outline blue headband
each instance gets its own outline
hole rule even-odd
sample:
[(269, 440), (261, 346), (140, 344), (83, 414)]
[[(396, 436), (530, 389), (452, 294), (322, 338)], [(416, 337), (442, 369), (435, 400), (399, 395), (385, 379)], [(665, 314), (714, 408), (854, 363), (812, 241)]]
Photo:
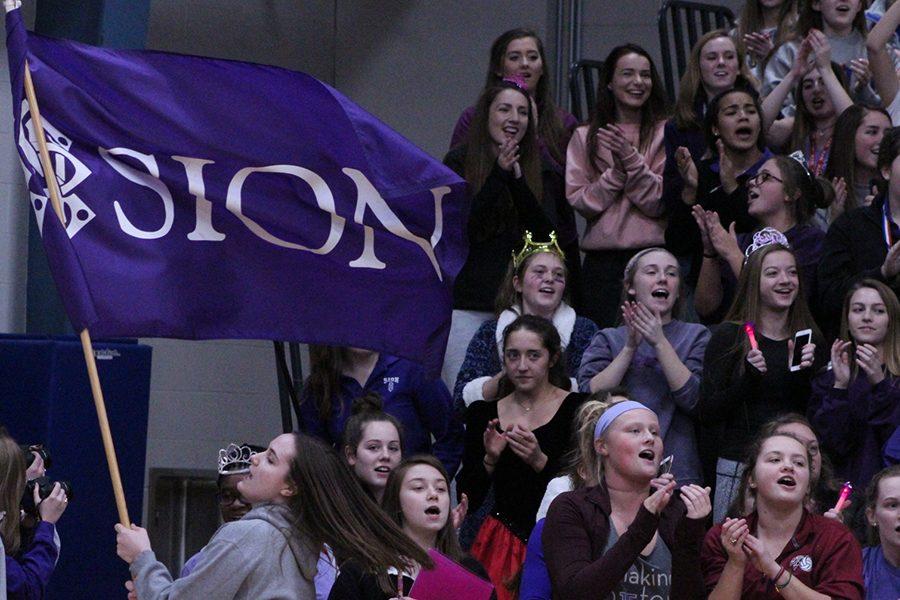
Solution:
[(648, 407), (638, 402), (630, 400), (619, 402), (614, 404), (605, 411), (603, 413), (595, 426), (594, 435), (595, 440), (602, 436), (614, 420), (624, 413), (630, 411), (638, 409), (650, 410)]

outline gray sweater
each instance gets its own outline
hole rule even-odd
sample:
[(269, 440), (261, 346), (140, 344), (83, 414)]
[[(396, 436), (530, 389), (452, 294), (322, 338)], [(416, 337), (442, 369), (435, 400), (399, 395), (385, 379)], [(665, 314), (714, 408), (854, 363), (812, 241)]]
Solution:
[(287, 507), (274, 504), (257, 506), (238, 521), (221, 526), (204, 549), (202, 559), (189, 576), (174, 581), (165, 566), (157, 561), (152, 551), (142, 552), (129, 567), (135, 583), (138, 596), (141, 600), (214, 598), (218, 600), (316, 600), (313, 582), (318, 553), (297, 536), (296, 530), (289, 524), (290, 512)]
[[(691, 376), (683, 387), (671, 392), (654, 349), (645, 341), (638, 346), (630, 366), (621, 382), (629, 391), (631, 398), (653, 410), (657, 415), (664, 444), (664, 454), (674, 454), (673, 472), (679, 484), (701, 483), (703, 479), (692, 414), (698, 401), (705, 349), (710, 337), (708, 329), (702, 325), (673, 320), (663, 326), (664, 334), (685, 366), (691, 371)], [(603, 329), (597, 333), (584, 353), (578, 375), (579, 389), (585, 392), (589, 391), (589, 382), (592, 377), (606, 368), (624, 347), (627, 337), (627, 328), (623, 327)]]

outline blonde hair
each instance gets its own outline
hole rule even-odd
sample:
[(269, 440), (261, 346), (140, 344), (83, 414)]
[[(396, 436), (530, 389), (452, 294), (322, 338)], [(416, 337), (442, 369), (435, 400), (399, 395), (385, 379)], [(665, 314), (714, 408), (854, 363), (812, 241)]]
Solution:
[(675, 123), (678, 129), (695, 129), (702, 130), (703, 124), (699, 121), (695, 111), (695, 104), (702, 93), (703, 100), (709, 100), (702, 86), (702, 81), (700, 69), (700, 55), (704, 46), (712, 39), (725, 38), (732, 42), (735, 47), (739, 68), (735, 84), (742, 79), (754, 88), (758, 88), (758, 82), (747, 67), (745, 59), (746, 52), (741, 39), (733, 39), (725, 29), (718, 29), (709, 32), (700, 37), (691, 50), (688, 60), (688, 64), (680, 83), (678, 97), (675, 105), (674, 114)]
[[(602, 458), (595, 448), (595, 427), (604, 413), (615, 404), (632, 399), (627, 389), (622, 386), (618, 386), (607, 390), (600, 390), (590, 395), (588, 399), (581, 407), (576, 415), (574, 432), (575, 442), (566, 471), (573, 483), (574, 488), (589, 487), (599, 484), (604, 478), (604, 467)], [(602, 435), (597, 439), (605, 439)]]

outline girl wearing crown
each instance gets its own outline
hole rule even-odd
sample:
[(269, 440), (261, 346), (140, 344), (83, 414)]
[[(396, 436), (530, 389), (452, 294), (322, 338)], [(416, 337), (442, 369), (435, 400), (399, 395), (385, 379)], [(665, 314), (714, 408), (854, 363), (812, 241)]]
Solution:
[[(705, 449), (704, 462), (708, 482), (715, 480), (715, 522), (721, 521), (736, 493), (742, 469), (743, 450), (762, 425), (774, 415), (786, 412), (805, 414), (812, 376), (825, 362), (822, 338), (806, 303), (794, 253), (785, 245), (782, 237), (768, 239), (768, 244), (752, 249), (740, 275), (734, 301), (723, 323), (714, 328), (706, 351), (699, 402), (696, 408)], [(790, 369), (795, 333), (808, 329), (813, 331), (813, 342), (803, 345), (796, 370)]]
[(676, 456), (673, 473), (680, 483), (701, 483), (702, 475), (696, 444), (692, 413), (697, 402), (704, 353), (709, 336), (708, 330), (702, 325), (684, 322), (674, 317), (679, 314), (681, 301), (681, 279), (678, 259), (663, 248), (650, 248), (637, 253), (625, 267), (621, 302), (624, 325), (614, 328), (606, 328), (597, 333), (585, 353), (578, 374), (580, 390), (593, 392), (610, 389), (622, 385), (629, 389), (632, 398), (655, 412), (659, 420), (659, 432), (667, 449)]
[(386, 574), (378, 582), (385, 592), (394, 591), (386, 572), (392, 567), (402, 571), (415, 563), (429, 568), (433, 563), (420, 546), (408, 538), (362, 490), (335, 452), (321, 442), (302, 434), (290, 433), (277, 436), (264, 452), (252, 455), (249, 477), (237, 485), (241, 494), (254, 508), (238, 521), (221, 526), (205, 548), (202, 557), (191, 574), (173, 582), (165, 566), (156, 560), (145, 529), (133, 525), (130, 529), (116, 524), (118, 556), (129, 564), (133, 581), (125, 585), (142, 600), (204, 598), (254, 600), (261, 598), (294, 598), (298, 600), (312, 600), (317, 598), (313, 583), (320, 549), (326, 544), (344, 560), (353, 559), (366, 570)]
[[(574, 216), (564, 197), (562, 176), (543, 160), (537, 146), (533, 107), (526, 89), (515, 79), (500, 81), (484, 90), (478, 102), (466, 143), (452, 149), (444, 159), (445, 164), (466, 179), (472, 200), (468, 224), (469, 249), (467, 259), (455, 281), (453, 306), (454, 312), (442, 376), (449, 388), (453, 385), (469, 341), (479, 326), (491, 317), (496, 293), (503, 280), (509, 256), (517, 249), (526, 229), (543, 241), (554, 230), (574, 228)], [(559, 240), (570, 258), (567, 262), (570, 278), (579, 269), (577, 243), (574, 237), (570, 240)]]
[(569, 290), (565, 257), (557, 242), (555, 234), (551, 233), (548, 243), (533, 242), (531, 232), (526, 232), (523, 248), (514, 254), (496, 300), (497, 318), (483, 323), (469, 344), (465, 358), (456, 381), (454, 400), (457, 409), (461, 409), (478, 400), (493, 400), (497, 398), (498, 384), (504, 375), (502, 364), (502, 334), (506, 326), (519, 316), (525, 314), (540, 316), (552, 322), (559, 333), (566, 360), (567, 373), (576, 374), (583, 354), (598, 327), (589, 319), (576, 315), (575, 311), (566, 301)]
[(597, 89), (597, 102), (589, 124), (576, 129), (569, 144), (566, 166), (566, 195), (569, 202), (589, 223), (580, 244), (585, 253), (582, 282), (583, 313), (602, 327), (611, 326), (617, 318), (621, 283), (618, 277), (628, 260), (640, 249), (663, 244), (665, 227), (664, 208), (660, 199), (665, 155), (663, 141), (666, 113), (663, 85), (649, 54), (641, 46), (627, 44), (614, 48), (606, 58)]
[(477, 511), (492, 486), (495, 498), (494, 509), (481, 526), (470, 552), (487, 570), (501, 600), (515, 598), (510, 588), (521, 569), (528, 537), (535, 523), (535, 516), (548, 482), (558, 474), (561, 460), (569, 445), (574, 415), (585, 395), (568, 392), (569, 380), (565, 373), (559, 333), (549, 321), (534, 315), (523, 315), (507, 326), (503, 333), (504, 378), (500, 381), (497, 401), (476, 401), (466, 411), (466, 446), (462, 469), (457, 479), (458, 492), (467, 494), (472, 511)]
[[(775, 156), (764, 163), (755, 176), (747, 180), (747, 213), (759, 222), (759, 231), (771, 229), (782, 234), (797, 256), (799, 271), (807, 301), (811, 301), (815, 291), (815, 278), (824, 232), (811, 223), (816, 207), (825, 205), (831, 191), (830, 185), (823, 178), (816, 178), (809, 173), (801, 152), (788, 156)], [(697, 206), (693, 210), (693, 215), (701, 232), (704, 256), (694, 297), (694, 305), (697, 312), (705, 322), (719, 323), (734, 297), (734, 289), (745, 259), (745, 251), (753, 244), (755, 233), (736, 234), (733, 227), (728, 232), (722, 226), (717, 214)]]

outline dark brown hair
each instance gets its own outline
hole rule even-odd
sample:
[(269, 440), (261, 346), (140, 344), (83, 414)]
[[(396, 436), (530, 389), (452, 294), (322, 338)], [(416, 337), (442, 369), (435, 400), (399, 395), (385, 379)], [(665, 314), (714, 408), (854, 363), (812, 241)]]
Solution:
[(667, 117), (666, 101), (663, 83), (652, 59), (645, 49), (635, 44), (628, 43), (613, 48), (604, 61), (597, 87), (597, 101), (591, 116), (587, 134), (586, 159), (598, 172), (602, 169), (597, 160), (598, 143), (596, 137), (598, 129), (616, 121), (616, 100), (612, 91), (609, 87), (613, 79), (619, 59), (629, 54), (634, 54), (646, 58), (649, 64), (651, 84), (649, 96), (641, 108), (641, 119), (638, 148), (639, 153), (646, 153), (653, 138), (654, 131), (658, 123)]
[(558, 112), (549, 83), (552, 78), (541, 38), (532, 29), (516, 28), (505, 32), (495, 39), (490, 50), (490, 62), (485, 83), (485, 89), (494, 86), (503, 79), (503, 63), (508, 45), (513, 41), (524, 38), (534, 38), (542, 63), (542, 75), (532, 93), (539, 112), (539, 119), (537, 135), (542, 141), (553, 159), (560, 165), (565, 165), (564, 141), (567, 135), (565, 128), (559, 117)]
[(763, 115), (758, 92), (751, 86), (740, 84), (728, 90), (716, 94), (709, 102), (704, 121), (704, 134), (707, 147), (711, 155), (715, 156), (717, 152), (716, 142), (720, 137), (715, 132), (715, 128), (719, 127), (719, 114), (722, 108), (721, 104), (725, 97), (734, 93), (741, 93), (749, 97), (756, 109), (759, 122), (759, 130), (756, 141), (756, 148), (762, 152), (765, 148), (765, 138), (762, 126)]
[(890, 117), (884, 108), (864, 105), (854, 104), (843, 111), (835, 123), (831, 147), (826, 168), (824, 174), (829, 181), (837, 177), (843, 178), (847, 185), (847, 197), (844, 211), (848, 211), (862, 204), (864, 198), (857, 197), (856, 190), (856, 156), (855, 139), (857, 131), (867, 115), (873, 112), (878, 112), (886, 116), (890, 123)]
[[(815, 127), (815, 122), (803, 98), (803, 82), (816, 73), (816, 68), (801, 77), (794, 88), (794, 95), (796, 110), (792, 129), (788, 142), (787, 151), (801, 150), (806, 153), (805, 147), (811, 132)], [(831, 68), (842, 87), (846, 90), (848, 85), (847, 79), (843, 67), (831, 61)], [(834, 148), (834, 133), (833, 131), (831, 148)]]
[(386, 571), (392, 567), (402, 571), (416, 562), (426, 568), (434, 566), (431, 559), (420, 546), (408, 538), (400, 529), (362, 489), (336, 453), (322, 442), (300, 433), (294, 433), (295, 455), (290, 462), (289, 482), (293, 484), (296, 493), (288, 498), (288, 505), (294, 516), (294, 525), (301, 537), (316, 552), (327, 543), (340, 562), (351, 559), (359, 563), (364, 571), (377, 575), (382, 591), (394, 593)]
[[(510, 334), (520, 330), (530, 331), (538, 335), (541, 339), (542, 345), (549, 353), (551, 363), (548, 375), (548, 379), (551, 384), (565, 390), (570, 388), (571, 383), (567, 374), (560, 336), (555, 326), (549, 320), (533, 315), (522, 315), (517, 318), (504, 329), (502, 338), (504, 353)], [(498, 398), (502, 398), (514, 392), (514, 387), (505, 373), (498, 385)]]
[[(449, 498), (450, 493), (449, 488), (451, 479), (448, 475), (442, 463), (432, 455), (419, 454), (405, 459), (389, 474), (382, 500), (382, 509), (398, 526), (403, 527), (403, 515), (400, 500), (400, 495), (406, 474), (411, 468), (417, 465), (425, 465), (434, 468), (444, 479), (447, 484), (447, 493)], [(452, 514), (448, 514), (446, 524), (438, 531), (435, 547), (438, 551), (457, 562), (461, 560), (463, 555), (453, 523)]]
[(403, 430), (402, 425), (396, 417), (385, 412), (380, 395), (376, 392), (370, 392), (353, 400), (351, 411), (351, 416), (347, 421), (344, 429), (342, 442), (345, 452), (349, 452), (355, 455), (364, 434), (366, 426), (374, 422), (388, 422), (396, 428), (400, 442), (401, 450), (403, 446)]
[[(526, 99), (528, 110), (528, 122), (524, 136), (519, 143), (519, 163), (525, 180), (534, 197), (540, 200), (543, 196), (540, 155), (534, 123), (534, 116), (528, 94), (512, 82), (501, 81), (486, 88), (481, 95), (476, 105), (466, 144), (464, 175), (468, 183), (470, 195), (475, 196), (481, 190), (487, 178), (497, 163), (496, 149), (497, 143), (491, 138), (489, 130), (490, 108), (496, 97), (503, 91), (511, 90), (522, 95)], [(469, 227), (469, 235), (475, 239), (481, 241), (508, 227), (519, 218), (509, 191), (504, 189), (499, 200), (490, 210), (491, 214)]]
[(792, 198), (793, 216), (796, 223), (806, 223), (813, 217), (817, 208), (826, 208), (833, 200), (834, 192), (829, 180), (821, 177), (816, 177), (806, 170), (802, 164), (789, 156), (778, 155), (773, 157), (781, 173), (782, 183), (785, 194)]

